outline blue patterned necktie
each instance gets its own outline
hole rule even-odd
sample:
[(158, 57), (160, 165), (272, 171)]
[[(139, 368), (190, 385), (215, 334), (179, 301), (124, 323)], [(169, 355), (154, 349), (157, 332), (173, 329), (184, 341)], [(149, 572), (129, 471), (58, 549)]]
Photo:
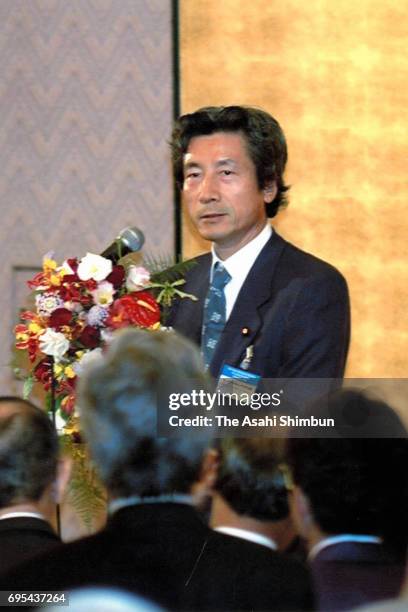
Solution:
[(225, 325), (226, 319), (226, 303), (224, 289), (227, 283), (231, 280), (231, 276), (220, 262), (216, 262), (214, 266), (212, 279), (204, 304), (202, 335), (201, 346), (203, 358), (207, 369), (211, 362), (222, 331)]

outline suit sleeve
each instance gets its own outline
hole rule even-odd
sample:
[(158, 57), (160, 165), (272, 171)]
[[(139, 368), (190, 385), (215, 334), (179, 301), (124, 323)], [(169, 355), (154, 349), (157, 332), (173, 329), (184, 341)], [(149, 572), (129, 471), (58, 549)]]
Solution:
[(350, 337), (350, 309), (349, 296), (346, 281), (337, 270), (331, 269), (324, 274), (306, 280), (299, 290), (292, 306), (289, 310), (286, 318), (282, 357), (279, 378), (343, 378)]

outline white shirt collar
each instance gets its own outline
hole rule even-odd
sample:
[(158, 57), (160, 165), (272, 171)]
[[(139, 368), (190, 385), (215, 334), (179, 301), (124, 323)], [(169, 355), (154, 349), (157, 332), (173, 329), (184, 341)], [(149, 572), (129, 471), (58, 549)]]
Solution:
[(212, 268), (216, 262), (220, 262), (227, 270), (232, 277), (242, 272), (242, 266), (246, 268), (245, 277), (252, 266), (260, 252), (272, 235), (272, 227), (268, 221), (262, 231), (254, 238), (235, 253), (225, 260), (221, 260), (216, 253), (214, 243), (212, 246)]
[(341, 534), (339, 535), (333, 536), (325, 538), (312, 547), (308, 555), (308, 559), (309, 561), (313, 559), (317, 556), (320, 551), (330, 546), (345, 542), (369, 543), (372, 544), (381, 544), (383, 540), (379, 537), (370, 535), (360, 534)]
[(263, 535), (255, 532), (239, 528), (235, 528), (226, 526), (218, 526), (214, 530), (221, 533), (235, 537), (241, 538), (247, 540), (251, 542), (265, 546), (273, 550), (277, 550), (277, 546), (274, 540)]
[(268, 221), (262, 231), (252, 240), (235, 253), (225, 260), (220, 260), (216, 254), (214, 244), (212, 246), (212, 259), (211, 276), (212, 278), (213, 269), (216, 262), (220, 262), (231, 276), (231, 279), (225, 287), (224, 290), (226, 302), (226, 318), (228, 319), (240, 290), (250, 270), (261, 251), (272, 235), (272, 227)]
[(186, 494), (162, 494), (164, 495), (148, 497), (132, 496), (125, 498), (117, 498), (109, 502), (108, 509), (109, 514), (112, 514), (125, 507), (146, 504), (152, 504), (175, 503), (193, 505), (193, 496)]
[(35, 518), (43, 520), (45, 520), (45, 518), (41, 513), (33, 512), (10, 512), (0, 516), (0, 520), (13, 518), (17, 518), (26, 517)]

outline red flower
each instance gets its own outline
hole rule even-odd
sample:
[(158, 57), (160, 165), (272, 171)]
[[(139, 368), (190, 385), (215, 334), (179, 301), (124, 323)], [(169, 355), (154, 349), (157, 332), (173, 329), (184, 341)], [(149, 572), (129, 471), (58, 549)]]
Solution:
[(158, 303), (152, 295), (144, 291), (141, 291), (128, 294), (116, 300), (110, 307), (110, 313), (106, 322), (106, 325), (115, 329), (133, 325), (139, 327), (148, 328), (154, 325), (160, 321), (160, 309)]
[(38, 319), (38, 315), (30, 311), (23, 311), (20, 315), (20, 319), (25, 320), (32, 321), (36, 321), (34, 320)]
[(45, 275), (44, 272), (38, 272), (32, 279), (27, 281), (27, 284), (30, 289), (34, 290), (39, 287), (44, 285), (45, 283), (48, 287), (48, 283)]
[(125, 277), (125, 271), (123, 267), (124, 266), (117, 265), (115, 266), (114, 266), (111, 273), (107, 276), (106, 281), (110, 282), (114, 287), (115, 289), (119, 289), (121, 287)]
[(67, 260), (67, 263), (73, 272), (72, 274), (65, 274), (63, 278), (63, 284), (78, 282), (80, 281), (79, 277), (77, 275), (78, 262), (77, 258), (71, 258)]
[(85, 281), (82, 281), (83, 284), (89, 292), (93, 291), (97, 288), (98, 284), (94, 279), (89, 279)]
[(30, 311), (25, 311), (20, 316), (21, 319), (25, 321), (31, 321), (34, 325), (34, 329), (29, 325), (22, 323), (16, 325), (14, 330), (16, 335), (16, 348), (22, 350), (27, 350), (29, 358), (31, 362), (35, 361), (39, 345), (38, 338), (44, 330), (41, 324), (39, 317)]
[(84, 347), (92, 349), (97, 347), (100, 343), (100, 332), (97, 328), (87, 325), (89, 326), (85, 326), (78, 338), (79, 342), (83, 344)]
[(59, 395), (63, 396), (61, 403), (61, 410), (66, 416), (70, 416), (74, 412), (75, 404), (75, 390), (76, 378), (62, 381), (58, 386), (57, 391)]
[(65, 308), (58, 308), (52, 312), (49, 319), (49, 324), (48, 322), (49, 327), (53, 328), (59, 331), (62, 327), (70, 325), (72, 321), (72, 312)]
[(78, 259), (76, 258), (69, 258), (67, 261), (68, 264), (71, 269), (73, 270), (74, 274), (76, 274), (78, 267)]
[(52, 363), (49, 357), (46, 357), (37, 364), (34, 369), (33, 373), (35, 379), (41, 383), (47, 392), (51, 387), (52, 379)]
[(65, 413), (68, 417), (69, 416), (74, 413), (75, 403), (75, 396), (76, 395), (72, 394), (64, 397), (61, 402), (61, 411)]

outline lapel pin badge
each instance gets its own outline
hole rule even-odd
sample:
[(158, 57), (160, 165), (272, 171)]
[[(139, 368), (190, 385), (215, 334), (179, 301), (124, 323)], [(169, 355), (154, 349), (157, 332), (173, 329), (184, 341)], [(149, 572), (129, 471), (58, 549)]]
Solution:
[(245, 356), (241, 363), (240, 364), (240, 368), (247, 370), (249, 369), (253, 356), (254, 352), (254, 348), (252, 344), (246, 348)]
[(250, 333), (250, 329), (246, 326), (244, 326), (241, 330), (241, 335), (245, 337), (249, 335)]

